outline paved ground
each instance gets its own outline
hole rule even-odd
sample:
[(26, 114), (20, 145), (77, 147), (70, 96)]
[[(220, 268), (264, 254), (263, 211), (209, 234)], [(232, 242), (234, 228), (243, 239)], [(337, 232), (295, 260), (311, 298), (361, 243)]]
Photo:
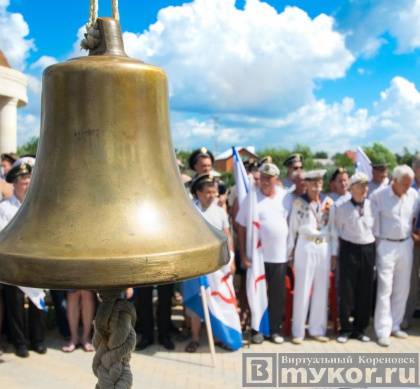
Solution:
[[(334, 341), (324, 344), (308, 340), (303, 345), (297, 346), (293, 345), (289, 341), (282, 345), (273, 345), (269, 341), (259, 346), (246, 347), (241, 351), (233, 353), (218, 350), (216, 367), (211, 367), (211, 359), (207, 347), (203, 347), (195, 354), (188, 354), (183, 352), (186, 342), (178, 342), (175, 352), (168, 352), (159, 346), (154, 346), (144, 352), (134, 352), (132, 359), (132, 368), (134, 375), (134, 388), (161, 389), (202, 389), (241, 388), (241, 368), (242, 352), (358, 352), (420, 352), (420, 319), (415, 325), (408, 340), (393, 340), (392, 346), (388, 349), (384, 349), (372, 342), (365, 344), (352, 340), (343, 346)], [(0, 363), (0, 388), (15, 389), (58, 389), (75, 389), (93, 388), (96, 382), (91, 370), (92, 353), (86, 353), (79, 349), (71, 354), (65, 354), (60, 351), (61, 343), (57, 336), (50, 334), (48, 343), (49, 349), (46, 355), (38, 355), (31, 352), (29, 359), (20, 359), (14, 356), (12, 346), (3, 355), (3, 363)]]

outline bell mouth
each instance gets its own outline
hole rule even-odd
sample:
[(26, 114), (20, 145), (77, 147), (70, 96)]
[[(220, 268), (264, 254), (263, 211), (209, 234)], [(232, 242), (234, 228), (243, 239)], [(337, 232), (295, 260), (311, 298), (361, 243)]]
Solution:
[(213, 244), (185, 251), (162, 253), (152, 255), (124, 257), (78, 258), (50, 258), (18, 255), (14, 253), (5, 253), (0, 251), (2, 261), (0, 269), (0, 278), (3, 283), (15, 285), (48, 289), (85, 289), (98, 290), (170, 283), (176, 282), (210, 273), (218, 269), (229, 262), (229, 251), (226, 239), (222, 244)]

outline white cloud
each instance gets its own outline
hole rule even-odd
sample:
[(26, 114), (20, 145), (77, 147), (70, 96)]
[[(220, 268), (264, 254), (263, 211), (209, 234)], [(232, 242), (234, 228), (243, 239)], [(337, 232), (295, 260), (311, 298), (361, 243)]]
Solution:
[(374, 105), (374, 114), (376, 122), (375, 130), (384, 137), (384, 141), (389, 147), (394, 148), (397, 146), (401, 148), (405, 146), (409, 148), (420, 148), (420, 140), (419, 136), (420, 130), (420, 93), (416, 88), (415, 84), (402, 77), (395, 77), (391, 82), (389, 87), (381, 93), (380, 98)]
[(40, 120), (40, 111), (42, 87), (42, 73), (45, 68), (58, 62), (56, 58), (50, 56), (44, 55), (30, 65), (26, 74), (28, 82), (28, 106), (18, 110), (18, 130), (17, 134), (18, 140), (18, 145), (21, 145), (25, 143), (35, 136), (39, 136)]
[(39, 116), (29, 113), (19, 114), (18, 117), (17, 129), (17, 133), (19, 144), (23, 144), (27, 142), (36, 136), (39, 136), (39, 131), (40, 127), (39, 120)]
[(384, 37), (387, 32), (396, 38), (398, 46), (397, 52), (410, 52), (420, 47), (420, 0), (354, 0), (346, 3), (345, 7), (337, 15), (339, 25), (346, 33), (348, 38), (347, 41), (351, 49), (358, 53), (369, 57), (375, 55), (379, 48), (388, 42)]
[(409, 6), (400, 10), (392, 19), (392, 22), (390, 28), (391, 33), (398, 39), (399, 45), (399, 50), (402, 52), (408, 52), (420, 47), (420, 0), (413, 0)]
[(29, 27), (21, 13), (11, 13), (7, 11), (9, 4), (9, 0), (0, 0), (0, 50), (2, 50), (12, 67), (22, 70), (25, 66), (25, 61), (29, 54), (30, 50), (34, 49), (35, 47), (33, 40), (25, 38), (29, 35)]
[(354, 100), (348, 97), (339, 102), (327, 104), (323, 99), (300, 108), (282, 118), (266, 121), (262, 120), (258, 123), (269, 131), (269, 139), (274, 144), (292, 146), (296, 143), (301, 142), (318, 149), (324, 149), (332, 151), (343, 150), (347, 148), (379, 141), (394, 150), (400, 150), (404, 147), (420, 149), (420, 93), (415, 84), (402, 77), (398, 76), (392, 79), (388, 88), (381, 92), (371, 111), (365, 108), (356, 108)]
[(249, 140), (254, 140), (259, 131), (253, 132), (245, 131), (241, 128), (236, 128), (221, 124), (214, 118), (200, 119), (188, 117), (190, 114), (178, 112), (173, 112), (172, 117), (172, 136), (175, 147), (183, 149), (191, 149), (203, 146), (210, 147), (214, 152), (219, 152), (230, 146), (239, 142), (245, 142)]
[(236, 9), (234, 0), (196, 0), (181, 6), (164, 8), (159, 12), (157, 22), (141, 35), (125, 31), (124, 38), (127, 54), (163, 67), (169, 75), (173, 108), (180, 110), (210, 112), (251, 112), (255, 114), (275, 114), (288, 112), (313, 100), (314, 81), (321, 79), (335, 79), (344, 76), (354, 57), (345, 47), (344, 36), (334, 30), (334, 19), (322, 14), (313, 19), (298, 7), (287, 7), (281, 14), (268, 4), (258, 0), (247, 0), (244, 10)]
[(341, 102), (336, 102), (332, 104), (327, 104), (324, 100), (320, 100), (299, 109), (278, 122), (280, 128), (286, 128), (292, 124), (296, 132), (306, 135), (307, 140), (311, 139), (315, 140), (320, 137), (320, 133), (329, 137), (350, 137), (362, 134), (370, 128), (370, 121), (367, 109), (356, 109), (354, 100), (346, 96)]
[(41, 70), (42, 71), (47, 67), (57, 63), (58, 61), (55, 57), (47, 56), (48, 55), (43, 55), (36, 61), (30, 65), (30, 68), (33, 69)]
[[(402, 150), (404, 146), (413, 149), (420, 149), (420, 92), (413, 83), (403, 77), (397, 76), (391, 80), (389, 86), (380, 93), (377, 100), (370, 109), (357, 107), (355, 101), (351, 98), (347, 97), (338, 102), (328, 103), (324, 100), (313, 101), (286, 115), (280, 115), (274, 118), (237, 114), (219, 115), (221, 129), (210, 133), (205, 138), (192, 130), (187, 130), (187, 126), (181, 127), (175, 140), (177, 146), (183, 148), (191, 148), (191, 143), (195, 146), (206, 145), (211, 148), (217, 146), (219, 152), (233, 144), (254, 143), (258, 148), (271, 147), (292, 147), (298, 143), (306, 144), (315, 149), (327, 150), (332, 153), (379, 141), (396, 151)], [(185, 138), (180, 137), (184, 133)]]
[(30, 93), (31, 91), (34, 95), (30, 96), (29, 102), (31, 105), (32, 100), (39, 100), (41, 95), (41, 91), (42, 85), (40, 77), (38, 75), (36, 76), (28, 74), (26, 74), (26, 75), (28, 82), (28, 89)]
[[(254, 144), (259, 147), (278, 146), (291, 147), (297, 143), (305, 143), (315, 148), (336, 151), (378, 140), (396, 150), (405, 146), (420, 147), (420, 94), (415, 85), (402, 77), (395, 77), (380, 95), (372, 108), (359, 108), (351, 97), (347, 97), (338, 102), (329, 103), (315, 98), (313, 93), (316, 80), (342, 78), (354, 59), (344, 44), (344, 36), (334, 30), (334, 19), (323, 14), (313, 19), (297, 7), (289, 7), (279, 14), (273, 7), (259, 0), (248, 0), (244, 10), (236, 9), (234, 0), (196, 0), (178, 7), (166, 7), (159, 12), (157, 22), (142, 34), (124, 32), (125, 48), (130, 55), (164, 67), (169, 76), (172, 98), (172, 131), (175, 147), (190, 148), (204, 145), (219, 152), (234, 144)], [(19, 142), (23, 143), (39, 131), (38, 111), (34, 108), (19, 117)], [(52, 57), (42, 56), (30, 68), (33, 74), (29, 79), (30, 93), (37, 97), (39, 106), (40, 88), (39, 72), (56, 60)], [(78, 30), (78, 38), (73, 47), (72, 56), (84, 54), (79, 49), (79, 42), (84, 32), (84, 26)], [(381, 44), (381, 33), (375, 34), (373, 40), (366, 40), (372, 49)], [(368, 74), (368, 70), (359, 67), (359, 73)], [(218, 120), (211, 119), (216, 113)]]
[(87, 26), (83, 25), (78, 29), (76, 36), (76, 40), (73, 44), (71, 53), (69, 54), (68, 58), (71, 58), (83, 56), (87, 55), (87, 51), (81, 48), (80, 44), (83, 39), (84, 39), (84, 35), (86, 32), (86, 27)]
[(239, 142), (243, 142), (244, 140), (240, 130), (233, 128), (223, 128), (218, 132), (217, 137), (218, 142), (231, 145), (232, 144), (236, 144)]

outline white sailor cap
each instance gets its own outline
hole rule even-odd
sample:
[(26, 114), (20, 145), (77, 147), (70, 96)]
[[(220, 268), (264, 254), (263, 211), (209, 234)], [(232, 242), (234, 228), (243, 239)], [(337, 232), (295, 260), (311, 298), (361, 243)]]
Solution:
[(319, 169), (317, 170), (313, 170), (305, 172), (304, 173), (304, 179), (307, 180), (318, 180), (323, 178), (326, 172), (326, 170), (324, 169)]
[(280, 172), (279, 168), (274, 164), (272, 163), (265, 163), (260, 166), (259, 171), (264, 174), (272, 176), (279, 176)]
[(28, 164), (32, 167), (34, 167), (35, 163), (35, 158), (29, 156), (25, 156), (18, 159), (13, 163), (12, 167), (14, 167), (18, 166), (22, 164)]
[(349, 184), (351, 186), (359, 183), (363, 183), (367, 184), (369, 182), (369, 178), (368, 177), (365, 173), (360, 172), (356, 172), (358, 173), (353, 174), (350, 179)]

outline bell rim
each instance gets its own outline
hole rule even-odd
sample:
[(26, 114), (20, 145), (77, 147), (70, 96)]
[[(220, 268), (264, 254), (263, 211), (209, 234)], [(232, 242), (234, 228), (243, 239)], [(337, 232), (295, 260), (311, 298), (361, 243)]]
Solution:
[[(105, 258), (79, 258), (63, 257), (59, 259), (0, 252), (0, 283), (46, 289), (81, 289), (96, 290), (144, 286), (177, 282), (197, 277), (214, 272), (229, 262), (229, 252), (226, 239), (220, 244), (184, 251), (154, 254)], [(193, 267), (191, 263), (191, 258), (201, 258), (195, 262)], [(107, 274), (105, 282), (103, 278), (103, 274)]]

